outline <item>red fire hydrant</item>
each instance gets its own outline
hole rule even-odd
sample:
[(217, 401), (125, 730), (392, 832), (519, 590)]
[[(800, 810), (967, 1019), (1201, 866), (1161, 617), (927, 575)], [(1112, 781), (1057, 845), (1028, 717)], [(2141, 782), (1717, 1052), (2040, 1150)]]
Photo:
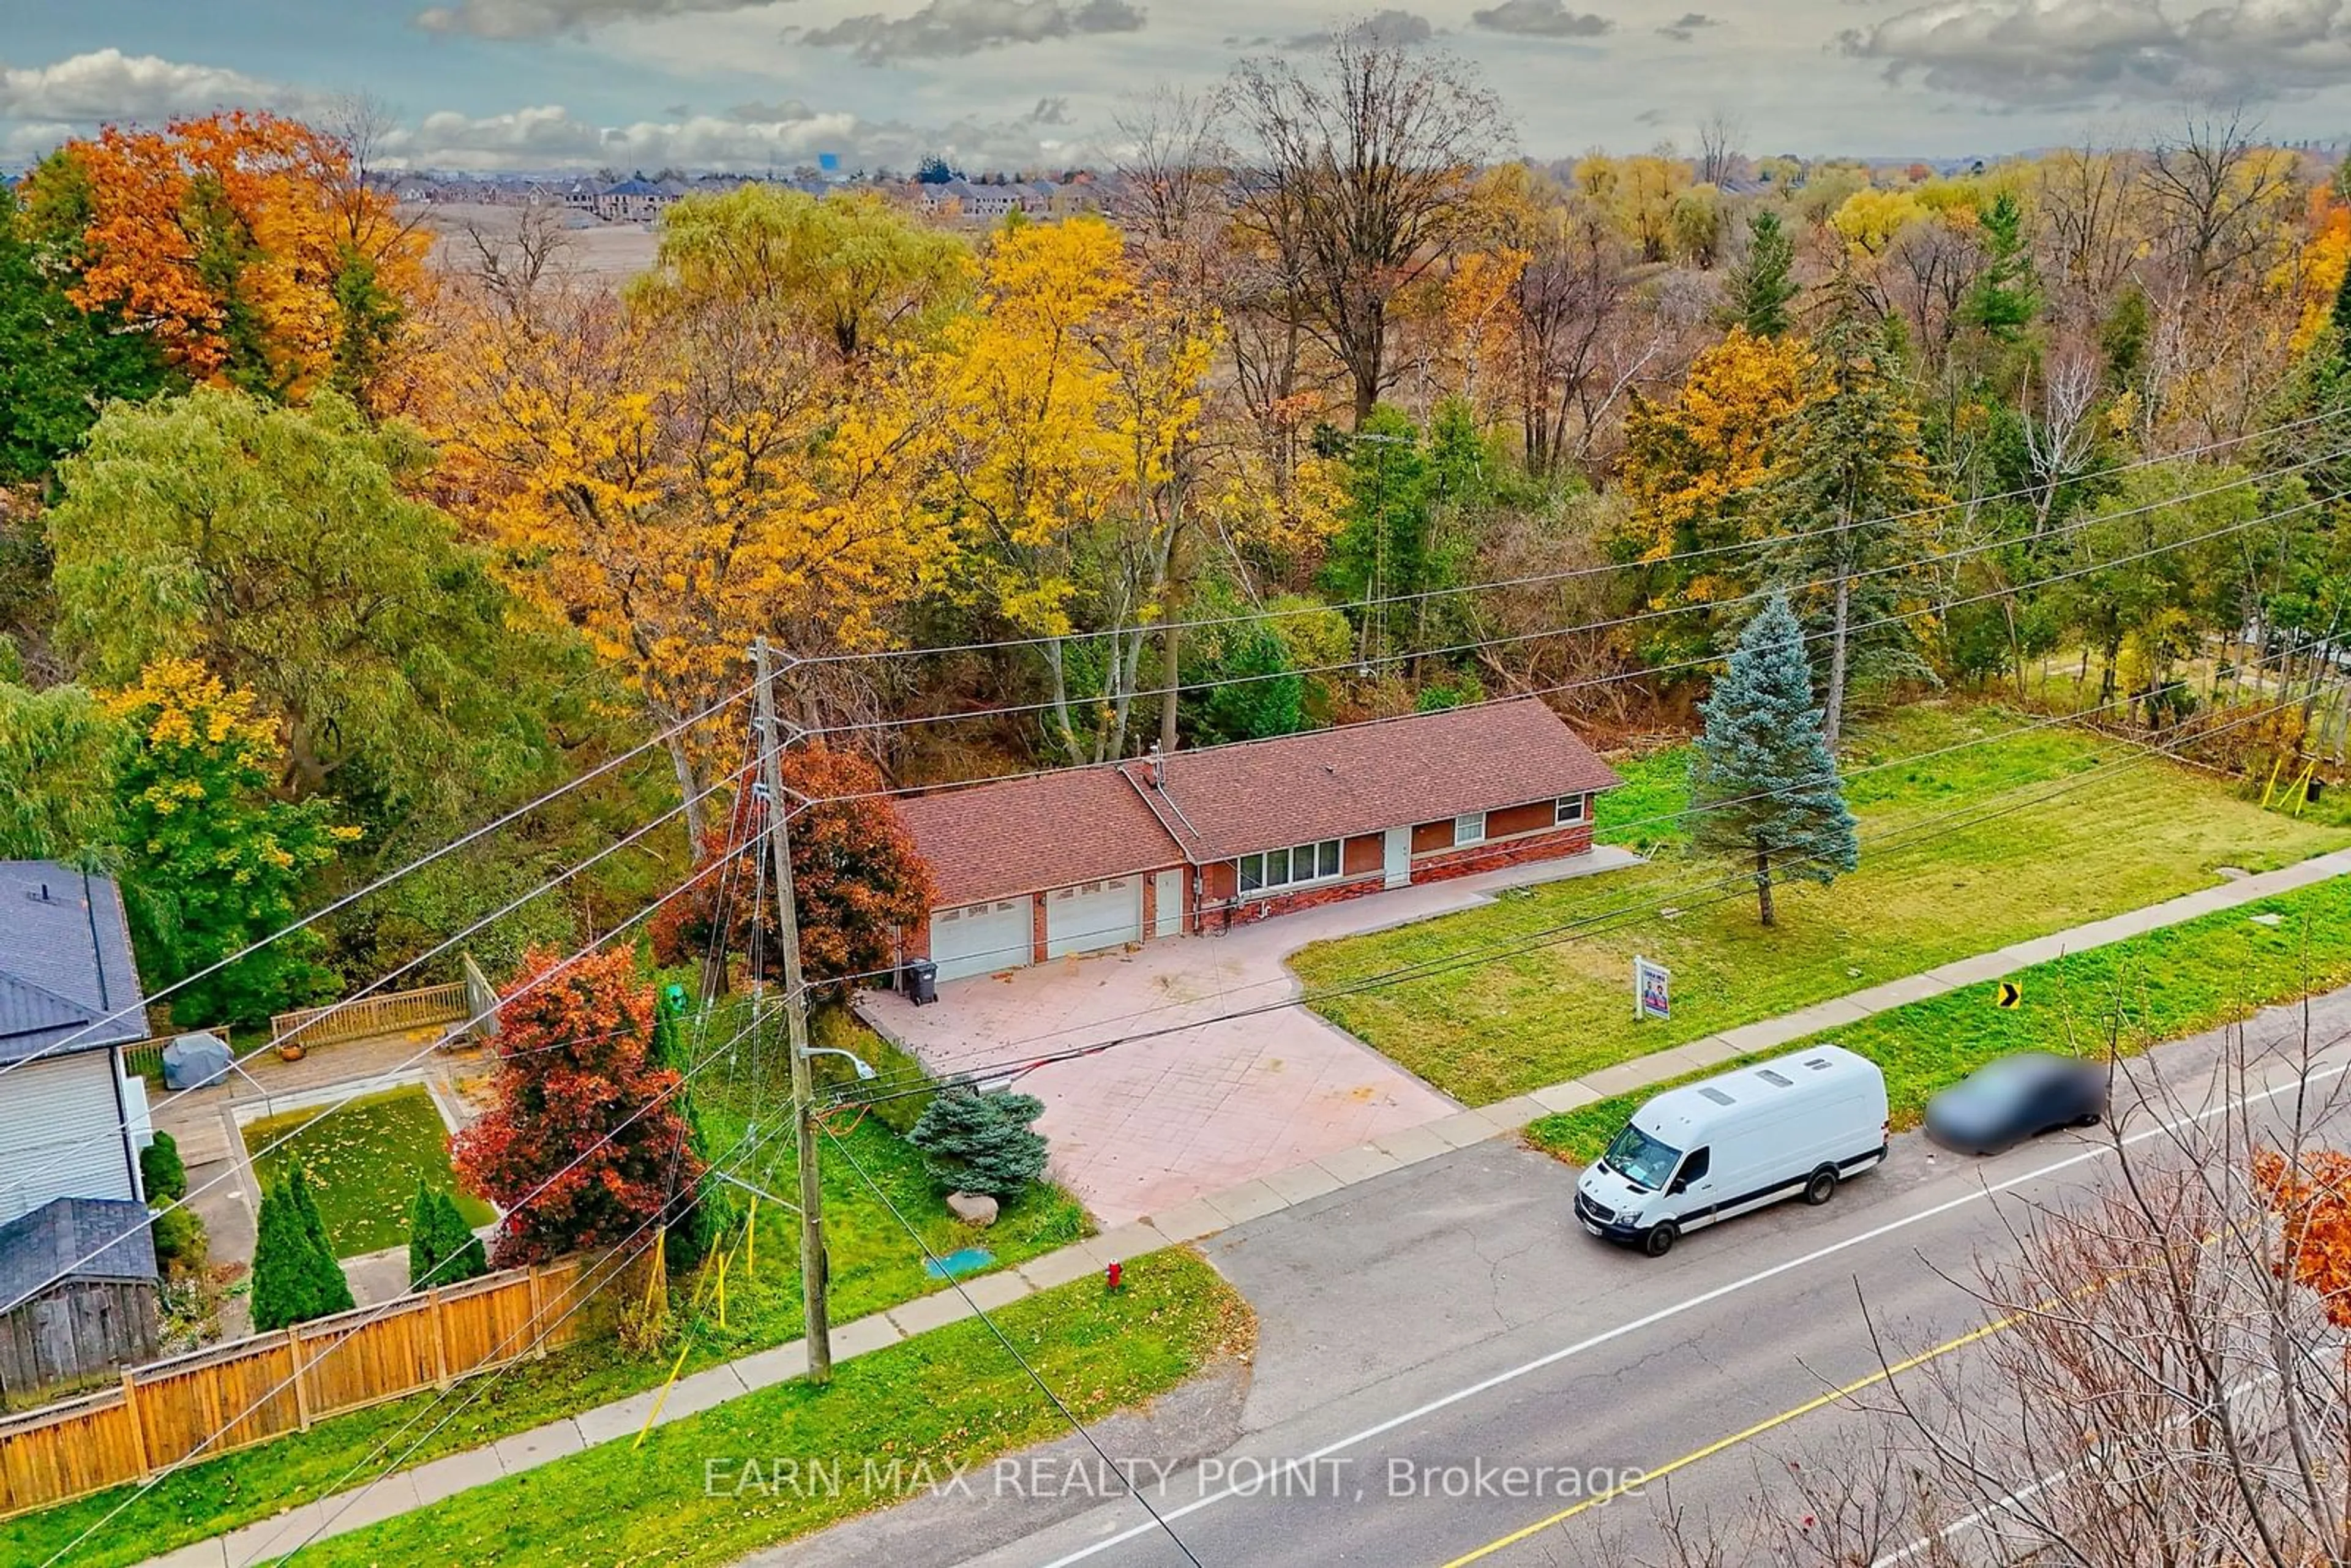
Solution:
[(1106, 1289), (1114, 1291), (1123, 1288), (1123, 1264), (1119, 1261), (1113, 1261), (1107, 1265), (1106, 1275)]

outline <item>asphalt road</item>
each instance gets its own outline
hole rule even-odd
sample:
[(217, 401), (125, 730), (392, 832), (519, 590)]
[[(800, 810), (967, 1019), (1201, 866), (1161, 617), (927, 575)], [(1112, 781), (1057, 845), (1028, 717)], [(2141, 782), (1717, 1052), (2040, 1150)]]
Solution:
[[(1064, 1443), (974, 1484), (989, 1500), (929, 1499), (761, 1561), (857, 1560), (862, 1535), (886, 1528), (893, 1564), (969, 1563), (977, 1568), (1165, 1568), (1354, 1563), (1562, 1563), (1594, 1561), (1612, 1538), (1638, 1546), (1652, 1537), (1661, 1501), (1692, 1518), (1741, 1515), (1789, 1456), (1865, 1432), (1834, 1392), (1880, 1373), (1883, 1354), (1949, 1354), (1986, 1322), (1985, 1309), (1959, 1287), (1980, 1255), (2005, 1253), (2021, 1206), (2066, 1203), (2113, 1168), (2112, 1138), (2104, 1131), (2051, 1136), (1989, 1160), (1958, 1157), (1906, 1134), (1885, 1167), (1852, 1181), (1823, 1208), (1788, 1205), (1688, 1237), (1664, 1260), (1590, 1239), (1572, 1220), (1573, 1169), (1507, 1144), (1460, 1150), (1222, 1234), (1203, 1248), (1259, 1312), (1261, 1344), (1229, 1445), (1215, 1450), (1195, 1417), (1183, 1443), (1152, 1442), (1146, 1416), (1104, 1445), (1132, 1469), (1191, 1558), (1095, 1465), (1052, 1467), (1091, 1454)], [(2179, 1103), (2207, 1105), (2225, 1041), (2217, 1033), (2166, 1046), (2150, 1059)], [(2312, 1040), (2351, 1036), (2351, 990), (2313, 1004)], [(2254, 1048), (2301, 1040), (2299, 1013), (2269, 1013), (2246, 1026)], [(1593, 1504), (1586, 1500), (1631, 1477), (1672, 1469), (1669, 1480)], [(2123, 1136), (2158, 1137), (2151, 1109), (2122, 1110)]]

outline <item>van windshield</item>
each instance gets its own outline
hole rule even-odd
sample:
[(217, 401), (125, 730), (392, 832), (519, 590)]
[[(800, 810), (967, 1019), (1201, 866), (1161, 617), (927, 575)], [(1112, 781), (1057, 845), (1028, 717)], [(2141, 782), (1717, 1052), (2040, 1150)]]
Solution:
[(1610, 1144), (1599, 1162), (1641, 1189), (1655, 1190), (1662, 1186), (1680, 1160), (1681, 1152), (1654, 1138), (1629, 1123)]

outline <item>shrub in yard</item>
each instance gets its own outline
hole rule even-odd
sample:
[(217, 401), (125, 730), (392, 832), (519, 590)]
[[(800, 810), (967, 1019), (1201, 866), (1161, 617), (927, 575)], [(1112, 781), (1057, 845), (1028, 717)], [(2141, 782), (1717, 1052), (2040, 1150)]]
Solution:
[(152, 1238), (160, 1270), (168, 1278), (195, 1274), (202, 1270), (208, 1259), (208, 1236), (200, 1217), (191, 1208), (183, 1206), (156, 1215), (152, 1223)]
[(409, 1250), (409, 1281), (412, 1291), (450, 1285), (484, 1275), (489, 1269), (485, 1245), (467, 1224), (448, 1193), (420, 1181), (412, 1207)]
[(673, 1102), (680, 1074), (651, 1060), (655, 1000), (627, 947), (572, 960), (535, 953), (500, 1005), (495, 1104), (453, 1141), (454, 1163), (469, 1187), (507, 1210), (492, 1252), (500, 1267), (537, 1263), (579, 1249), (623, 1243), (701, 1180), (703, 1168)]
[(927, 1173), (946, 1190), (983, 1194), (1008, 1200), (1044, 1175), (1047, 1157), (1047, 1141), (1029, 1127), (1045, 1107), (1033, 1096), (1007, 1092), (979, 1093), (966, 1086), (945, 1090), (934, 1098), (907, 1140), (925, 1155)]
[(174, 1140), (169, 1133), (156, 1132), (152, 1141), (139, 1155), (141, 1176), (148, 1201), (152, 1205), (171, 1203), (185, 1196), (187, 1189), (186, 1171)]
[(342, 1270), (329, 1247), (298, 1163), (290, 1166), (285, 1179), (266, 1191), (259, 1213), (250, 1301), (254, 1327), (263, 1333), (350, 1309), (354, 1302)]

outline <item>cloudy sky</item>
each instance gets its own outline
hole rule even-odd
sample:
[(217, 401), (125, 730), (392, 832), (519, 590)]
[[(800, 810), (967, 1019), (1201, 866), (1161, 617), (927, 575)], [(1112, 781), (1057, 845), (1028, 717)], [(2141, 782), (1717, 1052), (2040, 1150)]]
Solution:
[[(21, 164), (66, 136), (110, 120), (148, 122), (237, 102), (305, 110), (354, 90), (374, 95), (401, 117), (390, 151), (411, 165), (485, 169), (789, 166), (833, 152), (849, 166), (910, 163), (932, 148), (975, 166), (1090, 161), (1115, 138), (1120, 110), (1155, 82), (1208, 85), (1239, 55), (1304, 49), (1356, 12), (1288, 0), (0, 0), (0, 166)], [(1746, 127), (1749, 150), (1952, 157), (2146, 135), (2196, 105), (2249, 103), (2278, 138), (2332, 139), (2351, 129), (2351, 0), (1410, 0), (1376, 10), (1376, 26), (1474, 60), (1512, 110), (1516, 149), (1540, 157), (1691, 141), (1700, 117), (1724, 110)]]

